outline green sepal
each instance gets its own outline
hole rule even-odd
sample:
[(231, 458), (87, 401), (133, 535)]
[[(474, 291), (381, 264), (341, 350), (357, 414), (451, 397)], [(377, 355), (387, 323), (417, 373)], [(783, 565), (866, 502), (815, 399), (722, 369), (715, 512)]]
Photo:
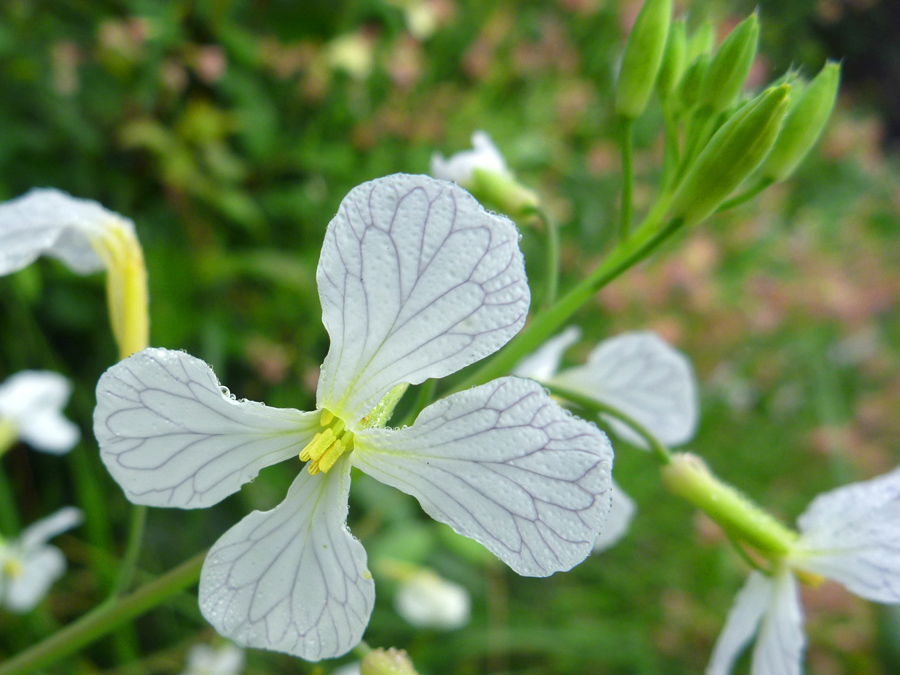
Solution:
[(685, 112), (693, 110), (698, 104), (701, 87), (710, 63), (710, 56), (707, 54), (701, 54), (687, 69), (680, 83), (677, 96), (680, 109)]
[(647, 0), (640, 11), (627, 41), (615, 94), (615, 110), (618, 115), (631, 119), (638, 117), (645, 109), (656, 82), (665, 49), (672, 11), (672, 0)]
[(703, 54), (710, 54), (712, 50), (714, 42), (714, 25), (708, 20), (700, 25), (691, 35), (687, 42), (686, 53), (686, 63), (690, 64)]
[(709, 106), (715, 114), (728, 108), (737, 98), (750, 71), (757, 51), (759, 36), (759, 22), (755, 12), (735, 27), (718, 48), (711, 61), (702, 85), (699, 102), (700, 106)]
[(681, 79), (686, 67), (686, 51), (687, 47), (686, 26), (684, 19), (679, 19), (672, 23), (668, 34), (664, 56), (659, 71), (656, 87), (660, 98), (665, 99), (674, 91)]
[(400, 401), (410, 385), (404, 382), (393, 387), (372, 410), (363, 417), (356, 426), (360, 429), (384, 427), (389, 421), (397, 405)]

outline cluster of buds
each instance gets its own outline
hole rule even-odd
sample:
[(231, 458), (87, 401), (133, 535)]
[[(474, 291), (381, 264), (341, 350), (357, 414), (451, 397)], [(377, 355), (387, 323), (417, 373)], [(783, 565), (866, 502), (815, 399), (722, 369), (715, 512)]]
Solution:
[(654, 90), (658, 94), (666, 120), (667, 152), (662, 191), (657, 207), (657, 216), (691, 225), (738, 203), (791, 174), (819, 138), (834, 107), (840, 76), (840, 65), (830, 61), (809, 83), (792, 71), (749, 99), (741, 96), (757, 52), (760, 26), (755, 12), (738, 24), (714, 51), (713, 26), (707, 22), (689, 34), (685, 19), (671, 20), (671, 0), (648, 0), (641, 10), (627, 43), (616, 91), (616, 111), (623, 120), (632, 120), (643, 113)]

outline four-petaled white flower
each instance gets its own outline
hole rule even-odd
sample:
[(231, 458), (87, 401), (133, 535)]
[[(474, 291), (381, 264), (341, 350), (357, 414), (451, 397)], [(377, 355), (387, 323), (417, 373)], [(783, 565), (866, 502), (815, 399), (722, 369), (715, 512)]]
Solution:
[[(517, 365), (514, 374), (568, 390), (588, 397), (628, 415), (663, 443), (674, 446), (687, 442), (695, 432), (699, 410), (695, 378), (689, 360), (651, 332), (631, 332), (602, 341), (591, 351), (585, 364), (558, 371), (564, 353), (580, 339), (580, 329), (571, 327), (551, 339)], [(612, 495), (612, 509), (603, 530), (595, 544), (595, 551), (605, 550), (613, 545), (626, 533), (636, 508), (632, 499), (614, 483)], [(648, 448), (645, 439), (620, 420), (604, 414), (603, 418), (618, 436), (639, 447)]]
[(216, 647), (205, 644), (194, 644), (189, 651), (185, 670), (181, 675), (240, 675), (244, 668), (245, 662), (245, 656), (243, 650), (231, 643), (224, 643)]
[(523, 326), (530, 296), (515, 227), (508, 219), (487, 213), (467, 192), (452, 184), (422, 176), (395, 175), (361, 185), (350, 192), (327, 229), (317, 271), (323, 322), (332, 342), (320, 372), (316, 412), (277, 409), (231, 397), (204, 362), (180, 352), (149, 348), (119, 363), (100, 378), (94, 422), (103, 461), (131, 501), (147, 505), (192, 508), (213, 505), (256, 476), (259, 469), (299, 455), (309, 470), (299, 472), (284, 502), (269, 512), (252, 512), (217, 541), (206, 558), (200, 581), (200, 609), (216, 630), (240, 644), (282, 651), (313, 660), (341, 655), (359, 642), (373, 608), (374, 588), (363, 547), (346, 528), (351, 466), (416, 497), (429, 515), (481, 543), (521, 574), (543, 576), (570, 568), (588, 556), (608, 511), (612, 452), (607, 439), (593, 424), (573, 417), (553, 402), (536, 382), (508, 376), (449, 396), (424, 409), (410, 428), (382, 428), (402, 387), (451, 374), (497, 350)]
[(65, 558), (60, 550), (47, 543), (50, 539), (80, 524), (83, 518), (80, 510), (72, 507), (65, 507), (54, 514), (33, 524), (24, 530), (18, 538), (11, 540), (0, 539), (0, 604), (17, 613), (24, 613), (33, 609), (44, 597), (53, 583), (63, 575), (66, 565)]
[(440, 153), (436, 152), (431, 156), (430, 172), (435, 178), (452, 181), (466, 188), (471, 188), (473, 180), (473, 172), (477, 169), (505, 176), (510, 174), (505, 161), (503, 157), (485, 131), (475, 131), (471, 138), (473, 149), (461, 151), (447, 159)]
[(146, 275), (142, 253), (132, 221), (104, 207), (95, 201), (75, 198), (58, 189), (32, 189), (21, 197), (0, 204), (0, 276), (10, 274), (27, 266), (43, 254), (59, 259), (74, 272), (85, 275), (106, 269), (108, 302), (113, 332), (123, 356), (146, 347), (148, 331), (147, 307), (148, 303)]
[(419, 569), (401, 581), (394, 599), (396, 611), (409, 623), (419, 628), (433, 628), (441, 630), (453, 630), (468, 624), (470, 617), (470, 598), (467, 590), (458, 584), (449, 581), (426, 569)]
[(799, 675), (802, 670), (802, 659), (805, 643), (802, 612), (795, 575), (815, 581), (824, 577), (836, 581), (860, 597), (882, 603), (900, 603), (900, 468), (871, 480), (841, 487), (817, 497), (798, 520), (799, 538), (794, 542), (788, 555), (777, 562), (771, 576), (754, 571), (737, 597), (713, 653), (706, 675), (723, 675), (729, 672), (738, 656), (754, 634), (758, 632), (751, 668), (752, 675)]
[[(77, 426), (62, 415), (62, 410), (71, 395), (71, 385), (66, 378), (56, 373), (47, 371), (22, 371), (10, 377), (0, 385), (0, 446), (4, 444), (4, 438), (9, 444), (18, 438), (30, 444), (34, 449), (54, 454), (62, 454), (71, 450), (81, 437)], [(0, 454), (6, 448), (0, 447)]]

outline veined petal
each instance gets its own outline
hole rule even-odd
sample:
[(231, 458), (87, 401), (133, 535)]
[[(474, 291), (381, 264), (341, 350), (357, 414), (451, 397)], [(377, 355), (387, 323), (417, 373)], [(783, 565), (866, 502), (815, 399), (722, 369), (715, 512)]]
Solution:
[(611, 495), (611, 506), (609, 514), (598, 537), (593, 546), (593, 552), (597, 553), (610, 548), (618, 542), (627, 532), (636, 510), (635, 502), (613, 480)]
[(521, 575), (544, 576), (573, 567), (589, 554), (610, 508), (612, 450), (607, 439), (594, 425), (574, 417), (553, 402), (538, 383), (509, 376), (450, 396), (424, 409), (412, 427), (401, 429), (368, 429), (358, 433), (351, 461), (364, 472), (417, 498), (428, 515), (453, 527), (458, 533), (479, 541)]
[(366, 566), (365, 550), (346, 528), (351, 467), (346, 457), (341, 457), (329, 473), (312, 476), (303, 470), (295, 480), (284, 502), (271, 511), (251, 513), (219, 539), (206, 558), (200, 580), (199, 600), (202, 613), (218, 632), (241, 645), (284, 652), (312, 661), (340, 656), (359, 643), (369, 619), (374, 601), (374, 585)]
[(332, 342), (321, 371), (317, 399), (319, 408), (326, 408), (352, 426), (397, 383), (415, 384), (452, 373), (501, 348), (524, 324), (530, 298), (516, 227), (508, 219), (486, 212), (471, 195), (455, 185), (422, 176), (394, 175), (359, 185), (348, 194), (328, 228), (316, 273), (325, 325)]
[(792, 565), (835, 580), (859, 596), (879, 602), (892, 603), (900, 602), (900, 468), (871, 480), (844, 486), (818, 496), (797, 521), (802, 535), (791, 558)]
[(563, 354), (580, 339), (581, 333), (580, 329), (574, 326), (570, 326), (561, 333), (548, 340), (534, 352), (519, 362), (513, 371), (512, 375), (533, 379), (540, 382), (547, 382), (557, 373)]
[(769, 581), (770, 591), (767, 610), (762, 621), (752, 658), (751, 675), (800, 675), (802, 668), (802, 657), (805, 646), (805, 636), (803, 630), (803, 616), (796, 581), (793, 575), (785, 569), (781, 571)]
[(32, 524), (23, 531), (20, 540), (22, 550), (27, 551), (39, 548), (45, 544), (52, 538), (77, 526), (83, 522), (83, 514), (80, 509), (73, 507), (64, 507), (53, 514)]
[[(631, 417), (667, 445), (679, 445), (690, 439), (695, 431), (698, 415), (696, 384), (691, 364), (684, 356), (651, 332), (634, 332), (624, 334), (601, 342), (591, 353), (585, 365), (565, 370), (553, 378), (550, 382), (594, 398), (613, 407)], [(617, 435), (640, 447), (646, 447), (646, 442), (626, 425), (616, 420), (609, 420)]]
[(724, 627), (718, 638), (705, 675), (728, 675), (740, 654), (757, 631), (763, 616), (767, 610), (773, 590), (773, 583), (769, 578), (758, 572), (752, 572), (744, 586), (738, 594), (728, 616)]
[(21, 613), (30, 611), (45, 597), (53, 583), (63, 575), (66, 565), (64, 556), (60, 550), (52, 546), (43, 546), (27, 553), (20, 562), (22, 566), (22, 576), (9, 580), (5, 602), (8, 608), (12, 611)]
[(57, 189), (35, 189), (20, 197), (0, 204), (0, 275), (9, 274), (25, 267), (43, 254), (59, 259), (77, 273), (85, 274), (101, 270), (105, 266), (89, 241), (111, 225), (133, 230), (133, 222), (105, 208), (95, 201), (75, 198)]
[(0, 387), (0, 418), (13, 419), (19, 437), (36, 449), (55, 454), (67, 453), (80, 438), (80, 431), (74, 423), (64, 417), (61, 412), (71, 394), (71, 385), (67, 378), (57, 373), (48, 371), (23, 371), (10, 376)]
[(100, 447), (102, 461), (133, 503), (155, 506), (198, 508), (215, 504), (255, 477), (260, 469), (284, 460), (300, 452), (318, 429), (319, 414), (273, 408), (251, 401), (237, 401), (220, 384), (212, 370), (206, 363), (183, 352), (160, 349), (146, 349), (114, 365), (101, 377), (97, 387), (98, 404), (94, 414), (94, 431)]

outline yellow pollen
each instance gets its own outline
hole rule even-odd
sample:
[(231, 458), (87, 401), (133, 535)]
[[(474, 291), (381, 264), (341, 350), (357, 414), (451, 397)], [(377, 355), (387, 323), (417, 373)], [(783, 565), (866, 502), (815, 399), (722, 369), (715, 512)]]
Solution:
[(9, 557), (2, 563), (2, 573), (6, 576), (12, 579), (19, 579), (24, 573), (24, 567), (18, 559), (13, 557)]
[(332, 468), (341, 455), (353, 449), (354, 434), (346, 428), (344, 421), (337, 417), (329, 410), (323, 408), (320, 420), (323, 430), (315, 435), (299, 455), (299, 460), (308, 462), (307, 467), (310, 474), (314, 475), (320, 472), (326, 472)]

